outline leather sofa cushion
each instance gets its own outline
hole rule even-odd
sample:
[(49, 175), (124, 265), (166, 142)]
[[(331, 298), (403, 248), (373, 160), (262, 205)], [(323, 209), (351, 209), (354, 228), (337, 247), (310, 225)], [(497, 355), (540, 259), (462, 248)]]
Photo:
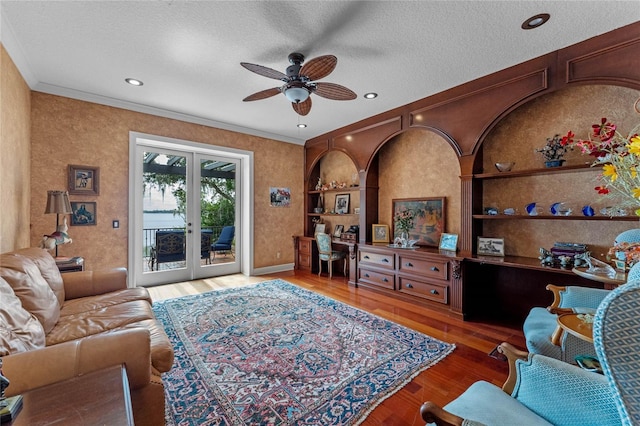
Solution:
[(17, 252), (0, 254), (0, 277), (4, 278), (12, 288), (15, 294), (20, 300), (24, 309), (35, 315), (42, 325), (46, 334), (51, 331), (58, 321), (60, 313), (60, 306), (57, 298), (52, 290), (42, 276), (38, 267), (32, 260), (18, 253)]
[(142, 300), (151, 304), (151, 298), (147, 289), (142, 287), (128, 288), (94, 296), (89, 296), (65, 301), (61, 308), (60, 317), (91, 311), (114, 305), (137, 300)]
[(60, 317), (60, 321), (56, 325), (50, 332), (46, 334), (46, 345), (48, 346), (93, 335), (125, 326), (140, 321), (155, 318), (150, 305), (145, 301), (131, 301), (94, 310)]
[(35, 247), (22, 249), (15, 252), (32, 260), (38, 267), (42, 276), (57, 297), (60, 306), (62, 306), (65, 299), (65, 292), (63, 279), (54, 258), (47, 250)]
[(4, 279), (0, 278), (0, 324), (0, 357), (15, 353), (24, 352), (34, 349), (43, 348), (45, 345), (45, 335), (44, 330), (41, 324), (34, 315), (25, 310), (22, 306), (20, 300), (15, 294), (10, 286)]
[(150, 331), (151, 344), (151, 362), (154, 370), (153, 372), (159, 376), (162, 373), (170, 371), (173, 365), (174, 357), (174, 350), (169, 340), (163, 327), (158, 322), (156, 319), (146, 320), (135, 323), (129, 324), (120, 329), (143, 327)]

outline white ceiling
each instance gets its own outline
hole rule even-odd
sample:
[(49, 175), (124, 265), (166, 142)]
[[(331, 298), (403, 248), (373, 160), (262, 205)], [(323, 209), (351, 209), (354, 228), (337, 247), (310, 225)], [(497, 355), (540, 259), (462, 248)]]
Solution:
[[(479, 77), (640, 20), (640, 1), (289, 1), (0, 1), (2, 43), (33, 90), (75, 98), (291, 142), (299, 143), (326, 132), (428, 96)], [(308, 116), (299, 118), (283, 94), (255, 102), (242, 102), (243, 98), (255, 92), (282, 85), (279, 81), (260, 76), (241, 67), (240, 61), (258, 64), (285, 72), (289, 52), (302, 52), (308, 59), (329, 53), (339, 57), (335, 72), (320, 81), (342, 84), (359, 94), (354, 101), (331, 101), (312, 94), (313, 106)], [(551, 13), (551, 20), (541, 28), (525, 31), (520, 28), (524, 19), (540, 13)], [(128, 76), (144, 81), (143, 87), (134, 87), (123, 82)], [(370, 90), (380, 94), (376, 100), (366, 100), (361, 96)], [(295, 127), (299, 120), (309, 126), (301, 130)]]

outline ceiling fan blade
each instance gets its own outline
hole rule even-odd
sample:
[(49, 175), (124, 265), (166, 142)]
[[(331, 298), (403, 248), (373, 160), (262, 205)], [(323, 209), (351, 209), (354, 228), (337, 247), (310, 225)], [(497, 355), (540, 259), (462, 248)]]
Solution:
[(244, 102), (259, 100), (274, 96), (281, 93), (281, 91), (280, 87), (276, 87), (276, 88), (267, 89), (250, 95), (243, 99)]
[(310, 112), (312, 104), (311, 98), (307, 98), (304, 102), (296, 103), (292, 103), (292, 107), (296, 112), (297, 113), (302, 116), (305, 116)]
[(288, 81), (287, 76), (283, 73), (274, 69), (254, 64), (244, 62), (240, 62), (241, 66), (253, 72), (266, 77), (284, 81)]
[(330, 74), (335, 68), (337, 64), (337, 58), (332, 55), (325, 55), (313, 59), (304, 64), (300, 70), (300, 74), (308, 77), (310, 81), (318, 80), (323, 78)]
[(356, 93), (349, 89), (343, 86), (337, 84), (331, 83), (326, 83), (320, 82), (315, 84), (315, 88), (312, 89), (313, 92), (322, 97), (333, 100), (352, 100), (357, 98)]

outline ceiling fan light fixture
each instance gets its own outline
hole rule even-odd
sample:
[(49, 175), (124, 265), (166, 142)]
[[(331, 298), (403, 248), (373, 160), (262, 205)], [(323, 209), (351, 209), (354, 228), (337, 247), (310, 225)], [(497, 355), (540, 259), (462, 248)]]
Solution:
[(293, 103), (300, 103), (306, 101), (310, 94), (308, 90), (303, 87), (292, 86), (285, 89), (284, 92), (285, 96)]
[(546, 13), (542, 13), (531, 17), (524, 21), (521, 26), (522, 29), (527, 30), (537, 28), (544, 24), (550, 19), (550, 15)]
[(365, 94), (362, 96), (366, 99), (374, 99), (378, 97), (378, 94), (374, 92), (370, 92)]
[(307, 126), (307, 124), (301, 123), (297, 124), (297, 127), (300, 128), (306, 128)]

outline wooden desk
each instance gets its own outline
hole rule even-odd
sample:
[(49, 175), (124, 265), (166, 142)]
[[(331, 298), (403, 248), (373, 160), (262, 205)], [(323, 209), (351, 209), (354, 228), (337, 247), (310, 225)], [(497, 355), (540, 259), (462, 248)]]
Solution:
[(593, 323), (588, 323), (580, 319), (581, 314), (564, 314), (559, 316), (557, 320), (558, 324), (558, 328), (552, 338), (552, 343), (558, 345), (563, 331), (565, 331), (583, 340), (593, 343)]
[(125, 367), (121, 365), (111, 367), (23, 393), (23, 407), (10, 426), (33, 426), (57, 424), (68, 426), (105, 425), (121, 426), (126, 425), (134, 425), (130, 397), (128, 381)]
[(584, 278), (604, 283), (604, 288), (610, 290), (611, 290), (622, 284), (626, 283), (626, 273), (624, 272), (616, 271), (615, 276), (611, 276), (603, 273), (593, 273), (587, 272), (587, 268), (576, 268), (571, 269), (573, 273)]

